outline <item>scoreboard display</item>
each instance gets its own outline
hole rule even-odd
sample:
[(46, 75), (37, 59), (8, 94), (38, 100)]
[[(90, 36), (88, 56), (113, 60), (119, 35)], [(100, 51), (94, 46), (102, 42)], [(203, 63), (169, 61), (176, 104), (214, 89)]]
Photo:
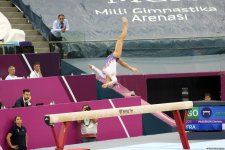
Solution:
[(188, 110), (188, 118), (186, 124), (186, 131), (220, 131), (225, 130), (225, 106), (219, 106), (206, 105), (202, 106), (199, 106), (191, 108), (193, 109)]

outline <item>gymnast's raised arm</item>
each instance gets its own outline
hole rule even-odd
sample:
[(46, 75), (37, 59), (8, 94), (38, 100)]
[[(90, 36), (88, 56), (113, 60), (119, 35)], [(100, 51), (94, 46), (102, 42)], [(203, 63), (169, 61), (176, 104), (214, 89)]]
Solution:
[(131, 66), (125, 62), (120, 58), (118, 61), (119, 64), (123, 67), (133, 72), (137, 72), (140, 71), (136, 68)]

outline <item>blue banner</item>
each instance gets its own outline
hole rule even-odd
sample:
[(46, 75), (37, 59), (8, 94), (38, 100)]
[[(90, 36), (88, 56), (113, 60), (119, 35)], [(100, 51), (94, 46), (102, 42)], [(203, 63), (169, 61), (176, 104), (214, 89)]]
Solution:
[(47, 37), (48, 39), (46, 26), (50, 29), (54, 20), (57, 19), (57, 15), (63, 13), (68, 20), (70, 25), (70, 31), (75, 34), (64, 39), (72, 42), (81, 40), (87, 43), (76, 43), (71, 46), (71, 51), (76, 51), (77, 56), (88, 57), (101, 57), (106, 51), (108, 49), (114, 50), (115, 43), (122, 30), (122, 17), (127, 17), (129, 24), (128, 34), (124, 43), (124, 51), (123, 56), (140, 56), (144, 57), (149, 56), (159, 57), (203, 55), (214, 54), (220, 54), (225, 53), (225, 12), (225, 1), (221, 0), (64, 0), (54, 0), (54, 4), (49, 0), (12, 0), (12, 2), (18, 5), (29, 18), (33, 25)]
[(186, 130), (189, 131), (198, 131), (196, 130), (205, 131), (211, 131), (220, 130), (224, 130), (222, 128), (222, 124), (186, 124)]
[(225, 130), (225, 106), (202, 106), (198, 107), (194, 107), (190, 110), (188, 112), (188, 119), (186, 123), (186, 130), (190, 130), (188, 131), (195, 130)]

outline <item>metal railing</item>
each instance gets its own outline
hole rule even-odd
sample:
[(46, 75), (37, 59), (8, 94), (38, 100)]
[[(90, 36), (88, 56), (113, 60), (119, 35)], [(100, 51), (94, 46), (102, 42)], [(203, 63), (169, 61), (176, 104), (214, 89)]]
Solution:
[(16, 45), (13, 43), (0, 43), (0, 54), (4, 54), (2, 55), (9, 54), (16, 54)]

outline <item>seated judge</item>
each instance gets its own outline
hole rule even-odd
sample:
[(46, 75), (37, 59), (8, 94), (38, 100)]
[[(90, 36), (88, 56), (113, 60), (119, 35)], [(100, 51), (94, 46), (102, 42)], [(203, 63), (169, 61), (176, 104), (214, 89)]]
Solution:
[(42, 75), (40, 63), (38, 62), (34, 63), (34, 67), (33, 65), (34, 70), (30, 73), (30, 78), (39, 78), (44, 77)]
[(24, 77), (18, 77), (15, 75), (15, 71), (16, 71), (14, 66), (10, 66), (8, 69), (8, 73), (9, 73), (7, 77), (6, 76), (5, 80), (10, 80), (21, 79)]
[(31, 94), (29, 89), (25, 89), (24, 88), (22, 97), (18, 99), (15, 103), (13, 107), (15, 108), (18, 107), (28, 107), (32, 105), (31, 102)]

